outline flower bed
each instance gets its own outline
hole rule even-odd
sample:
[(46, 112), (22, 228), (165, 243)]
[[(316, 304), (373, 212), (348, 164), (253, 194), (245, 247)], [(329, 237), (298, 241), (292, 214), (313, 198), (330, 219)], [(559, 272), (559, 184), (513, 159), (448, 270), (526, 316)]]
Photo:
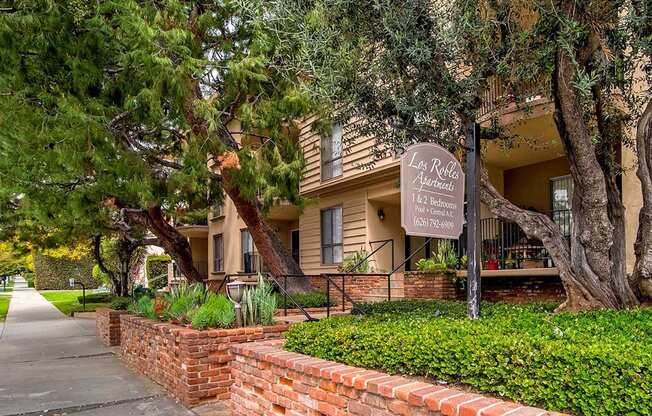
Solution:
[(484, 319), (473, 321), (464, 318), (465, 307), (462, 302), (440, 302), (393, 302), (364, 306), (369, 316), (362, 319), (354, 317), (339, 317), (293, 326), (288, 332), (285, 346), (288, 350), (359, 367), (377, 369), (393, 374), (399, 373), (424, 376), (453, 383), (465, 384), (479, 391), (492, 393), (535, 406), (586, 415), (652, 414), (652, 310), (606, 311), (578, 314), (551, 314), (554, 305), (483, 305)]
[(288, 353), (281, 349), (281, 342), (258, 343), (233, 346), (235, 361), (232, 365), (235, 382), (232, 386), (231, 406), (235, 416), (290, 415), (385, 415), (504, 416), (553, 416), (553, 413), (451, 388), (388, 375), (383, 373), (343, 365), (298, 354)]
[(187, 406), (195, 406), (211, 402), (230, 399), (230, 387), (233, 382), (230, 363), (234, 359), (230, 349), (233, 344), (279, 338), (287, 331), (288, 325), (280, 325), (198, 331), (181, 326), (132, 315), (122, 314), (121, 319), (121, 343), (122, 357), (129, 367), (145, 375), (163, 387)]

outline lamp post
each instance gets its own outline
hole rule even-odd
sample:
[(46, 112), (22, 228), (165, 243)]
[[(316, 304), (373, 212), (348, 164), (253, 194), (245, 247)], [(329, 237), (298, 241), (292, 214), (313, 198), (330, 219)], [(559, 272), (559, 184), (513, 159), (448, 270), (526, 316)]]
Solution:
[(246, 283), (239, 281), (234, 281), (226, 284), (227, 288), (226, 289), (227, 295), (232, 302), (234, 303), (236, 316), (236, 323), (237, 327), (242, 327), (242, 323), (241, 302), (244, 294), (245, 288)]

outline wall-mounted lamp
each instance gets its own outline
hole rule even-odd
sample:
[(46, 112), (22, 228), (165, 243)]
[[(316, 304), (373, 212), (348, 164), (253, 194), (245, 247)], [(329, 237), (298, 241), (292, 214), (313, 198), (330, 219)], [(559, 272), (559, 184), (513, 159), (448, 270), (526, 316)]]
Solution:
[(377, 214), (380, 221), (383, 221), (385, 218), (385, 214), (383, 208), (379, 208)]

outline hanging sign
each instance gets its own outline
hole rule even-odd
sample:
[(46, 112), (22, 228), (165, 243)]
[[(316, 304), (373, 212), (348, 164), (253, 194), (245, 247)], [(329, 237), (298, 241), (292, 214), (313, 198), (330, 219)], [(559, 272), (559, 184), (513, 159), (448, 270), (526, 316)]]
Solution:
[(465, 176), (460, 163), (452, 154), (442, 147), (433, 143), (419, 143), (409, 147), (401, 157), (400, 172), (401, 200), (401, 217), (402, 225), (407, 235), (451, 239), (458, 239), (462, 232), (464, 221), (464, 196)]

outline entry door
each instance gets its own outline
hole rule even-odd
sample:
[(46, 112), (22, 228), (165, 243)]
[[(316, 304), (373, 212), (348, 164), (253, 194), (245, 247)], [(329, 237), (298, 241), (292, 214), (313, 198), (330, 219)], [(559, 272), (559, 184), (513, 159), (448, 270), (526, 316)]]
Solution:
[(573, 193), (573, 183), (570, 175), (567, 175), (550, 179), (552, 220), (558, 224), (561, 230), (565, 236), (569, 236), (571, 231), (572, 219), (572, 213), (571, 213)]
[(293, 258), (297, 264), (298, 266), (300, 263), (300, 243), (299, 230), (292, 230), (291, 233), (291, 253)]

